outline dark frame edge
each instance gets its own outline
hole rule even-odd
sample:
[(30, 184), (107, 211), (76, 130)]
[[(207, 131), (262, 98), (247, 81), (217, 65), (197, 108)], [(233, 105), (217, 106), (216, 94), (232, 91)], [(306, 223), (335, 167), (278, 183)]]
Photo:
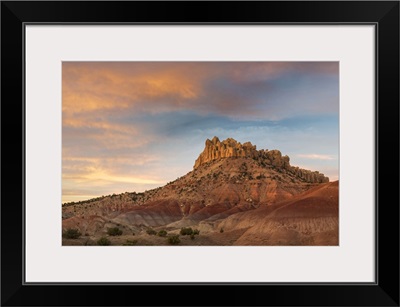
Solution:
[[(376, 115), (377, 131), (376, 161), (383, 166), (390, 155), (394, 163), (393, 168), (399, 170), (399, 147), (394, 148), (390, 141), (394, 139), (399, 140), (399, 36), (399, 12), (400, 6), (398, 1), (393, 1), (392, 6), (380, 20), (377, 29), (378, 33), (377, 38), (385, 38), (376, 42), (377, 60), (377, 73), (378, 79), (376, 83), (377, 109)], [(399, 206), (391, 213), (397, 213), (392, 216), (385, 214), (383, 218), (390, 223), (379, 223), (379, 230), (377, 230), (377, 250), (384, 251), (386, 257), (390, 258), (390, 262), (395, 266), (390, 269), (379, 269), (377, 276), (378, 285), (398, 307), (400, 302), (399, 291), (400, 282), (399, 277), (399, 249), (392, 249), (387, 244), (383, 245), (378, 242), (384, 242), (389, 235), (393, 241), (399, 242), (399, 236), (400, 230), (399, 223)], [(391, 189), (398, 190), (399, 184), (399, 177), (384, 185), (380, 184), (381, 178), (390, 177), (390, 170), (377, 167), (377, 172), (377, 203), (383, 205), (388, 201), (383, 198)], [(385, 268), (384, 261), (377, 253), (377, 268)], [(392, 74), (389, 75), (381, 74), (380, 69), (389, 71), (393, 68)], [(391, 109), (383, 108), (382, 101), (388, 101)], [(376, 215), (377, 222), (382, 209), (377, 206)], [(394, 232), (390, 225), (392, 223), (397, 224), (397, 231)], [(388, 122), (384, 123), (379, 121), (381, 114)], [(384, 154), (378, 155), (378, 147)], [(380, 51), (377, 46), (382, 47)]]
[[(387, 149), (389, 148), (392, 152), (393, 157), (399, 156), (399, 152), (398, 148), (394, 148), (388, 144), (386, 144), (384, 134), (391, 133), (398, 141), (399, 137), (399, 121), (398, 123), (399, 115), (399, 109), (398, 104), (393, 103), (394, 111), (388, 112), (381, 109), (381, 106), (378, 106), (376, 116), (377, 128), (379, 137), (377, 139), (377, 149), (378, 147), (378, 140), (380, 145), (382, 145)], [(399, 285), (398, 274), (397, 277), (397, 283), (388, 283), (385, 281), (389, 280), (393, 281), (393, 274), (399, 271), (397, 265), (397, 270), (393, 270), (392, 272), (379, 271), (378, 278), (378, 287), (381, 301), (373, 302), (379, 305), (392, 306), (399, 306), (399, 299), (398, 292)], [(9, 291), (5, 293), (3, 291), (5, 283), (3, 280), (1, 290), (1, 304), (5, 306), (9, 306), (22, 303), (20, 296), (22, 295), (24, 285), (17, 286), (19, 285), (16, 277), (13, 281), (14, 286), (10, 285), (6, 285), (6, 287)], [(382, 101), (390, 96), (394, 99), (390, 100), (399, 102), (398, 84), (399, 78), (397, 73), (397, 77), (392, 80), (386, 80), (388, 84), (382, 84), (382, 79), (380, 83), (376, 80), (377, 91), (376, 96), (378, 100)], [(398, 30), (399, 13), (399, 3), (392, 1), (393, 6), (382, 18), (379, 22), (379, 26), (377, 28), (376, 32), (383, 31), (387, 36), (388, 32), (384, 29), (386, 25), (392, 29), (392, 23), (397, 21), (397, 28)], [(380, 53), (376, 55), (380, 64), (377, 68), (381, 68), (381, 60), (388, 59), (394, 59), (393, 57), (399, 54), (398, 41), (399, 43), (399, 30), (392, 32), (390, 38), (397, 42), (397, 46), (389, 55)], [(13, 11), (7, 7), (7, 3), (3, 2), (1, 4), (1, 16), (3, 21), (5, 16), (7, 20), (13, 21), (15, 25), (18, 23), (20, 28), (22, 22)], [(394, 120), (390, 126), (390, 131), (386, 123), (381, 126), (384, 123), (379, 123), (378, 118), (378, 114), (382, 114), (390, 116), (391, 119), (396, 119), (397, 116), (397, 122)], [(2, 102), (3, 100), (1, 111), (3, 110), (4, 102), (3, 96), (4, 84), (9, 84), (11, 88), (15, 90), (16, 86), (11, 83), (17, 79), (4, 80), (2, 77), (1, 81), (2, 87)], [(385, 225), (379, 225), (384, 228), (376, 234), (378, 234), (379, 241), (384, 239), (388, 232), (389, 225), (385, 227)], [(4, 122), (8, 127), (13, 127), (18, 130), (18, 122), (10, 125), (9, 121), (3, 119), (5, 115), (1, 115), (1, 123), (3, 126)], [(5, 135), (4, 130), (2, 126), (2, 140), (7, 144), (14, 144), (14, 141), (11, 140), (9, 136)], [(399, 251), (387, 250), (384, 254), (392, 253), (391, 260), (395, 259), (399, 260)], [(1, 161), (1, 167), (7, 169), (7, 165), (3, 163), (3, 159), (7, 159), (8, 154), (2, 152)], [(377, 174), (379, 174), (378, 178), (386, 175), (388, 171), (377, 168)], [(3, 258), (4, 249), (2, 249), (1, 262), (3, 268), (4, 268), (3, 261), (9, 259), (10, 255), (6, 255), (6, 259)], [(8, 245), (9, 242), (2, 231), (1, 237), (3, 244), (5, 241)], [(398, 189), (398, 178), (396, 182), (389, 186), (392, 188)], [(22, 121), (23, 133), (23, 141), (25, 136), (24, 131), (24, 112), (23, 115)], [(7, 52), (4, 56), (3, 51), (1, 54), (2, 62), (4, 65), (3, 56), (7, 58)], [(24, 147), (23, 143), (21, 151), (24, 159), (25, 156)], [(391, 237), (399, 242), (399, 235), (397, 231), (396, 237)], [(5, 219), (2, 214), (1, 221), (2, 230), (4, 226), (3, 219)], [(377, 257), (376, 261), (379, 265), (383, 260)], [(383, 157), (376, 155), (376, 159), (380, 162)], [(3, 33), (4, 29), (3, 26), (1, 30), (2, 37), (4, 37)], [(8, 106), (5, 106), (4, 111), (9, 111)], [(388, 91), (387, 87), (390, 87), (389, 92), (392, 95), (387, 95)], [(20, 173), (24, 175), (24, 169), (23, 167)], [(398, 217), (398, 213), (397, 217), (393, 215), (392, 220)], [(399, 169), (398, 159), (397, 161), (397, 169)], [(379, 195), (376, 195), (377, 199), (381, 199)], [(24, 70), (22, 67), (21, 70), (24, 76)], [(397, 83), (397, 94), (396, 91), (396, 81)], [(393, 236), (393, 229), (390, 230)], [(398, 58), (397, 60), (397, 70), (398, 68)], [(378, 187), (380, 192), (382, 187)], [(10, 245), (15, 246), (15, 242)], [(376, 42), (376, 47), (377, 49), (378, 42)], [(24, 58), (24, 52), (21, 57)], [(378, 70), (377, 72), (378, 76), (380, 76)], [(381, 192), (385, 193), (386, 189)], [(7, 221), (4, 225), (8, 225)], [(382, 95), (385, 95), (385, 99)], [(32, 291), (28, 292), (32, 294)], [(9, 90), (6, 92), (10, 93)], [(58, 292), (55, 288), (56, 292)], [(34, 288), (34, 287), (28, 286)]]
[[(14, 182), (14, 185), (5, 183), (4, 176), (4, 172), (8, 175), (13, 174), (10, 171), (11, 165), (4, 162), (13, 159), (12, 154), (1, 150), (1, 205), (1, 254), (1, 268), (2, 273), (1, 280), (1, 305), (5, 305), (22, 290), (22, 285), (19, 284), (19, 276), (15, 275), (7, 274), (8, 280), (4, 280), (4, 272), (7, 263), (7, 270), (14, 269), (17, 273), (20, 269), (13, 260), (15, 256), (11, 251), (5, 251), (4, 246), (10, 247), (14, 250), (19, 251), (24, 242), (14, 242), (4, 233), (4, 229), (10, 227), (11, 221), (4, 218), (4, 192), (13, 193), (17, 195), (23, 195), (24, 177), (20, 178), (21, 175), (24, 176), (23, 167), (14, 169), (14, 173), (11, 177), (7, 176), (7, 182)], [(19, 156), (22, 152), (22, 142), (18, 143), (18, 138), (15, 140), (12, 135), (5, 133), (6, 127), (8, 131), (21, 131), (23, 116), (19, 116), (17, 122), (11, 122), (11, 118), (7, 118), (4, 114), (11, 113), (15, 113), (16, 109), (22, 113), (23, 109), (23, 100), (19, 106), (18, 104), (12, 105), (15, 101), (6, 101), (11, 97), (15, 96), (12, 91), (23, 94), (21, 79), (15, 78), (18, 74), (5, 77), (4, 71), (7, 71), (12, 64), (7, 59), (14, 56), (13, 52), (6, 48), (1, 47), (1, 52), (1, 114), (1, 148), (4, 149), (4, 144), (15, 146)], [(7, 42), (20, 46), (22, 51), (22, 47), (20, 37), (12, 37), (14, 32), (9, 32), (4, 25), (6, 22), (9, 26), (21, 28), (21, 20), (14, 11), (10, 9), (6, 2), (1, 2), (1, 35), (2, 41), (6, 38)], [(19, 66), (18, 72), (22, 72), (22, 65)], [(18, 182), (22, 183), (21, 188)], [(7, 184), (7, 189), (3, 188)]]

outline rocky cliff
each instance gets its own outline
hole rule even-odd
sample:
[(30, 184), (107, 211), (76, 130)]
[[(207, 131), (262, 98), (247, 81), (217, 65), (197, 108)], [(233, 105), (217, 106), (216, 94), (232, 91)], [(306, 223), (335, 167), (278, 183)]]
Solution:
[[(63, 238), (63, 245), (97, 245), (100, 238), (106, 235), (113, 245), (168, 245), (168, 238), (151, 234), (150, 230), (157, 232), (163, 230), (168, 232), (168, 236), (179, 235), (182, 227), (194, 227), (200, 231), (200, 235), (195, 238), (181, 235), (179, 245), (338, 245), (338, 182), (320, 183), (329, 180), (322, 174), (291, 166), (289, 156), (283, 156), (279, 150), (258, 150), (249, 142), (242, 144), (230, 138), (222, 142), (216, 137), (207, 141), (204, 151), (197, 160), (193, 170), (161, 187), (139, 193), (131, 192), (109, 195), (75, 203), (64, 204), (62, 208), (62, 225), (64, 233), (69, 229), (77, 229), (83, 235), (78, 239)], [(108, 236), (109, 228), (117, 228), (122, 231), (122, 236)]]
[(203, 151), (195, 161), (194, 168), (195, 169), (202, 165), (212, 161), (224, 158), (235, 158), (244, 157), (251, 158), (259, 162), (261, 166), (275, 168), (282, 172), (287, 172), (292, 174), (306, 182), (315, 183), (320, 183), (329, 182), (329, 178), (325, 176), (317, 171), (314, 172), (296, 167), (290, 165), (290, 159), (287, 155), (283, 156), (279, 150), (257, 150), (255, 145), (252, 145), (249, 141), (242, 144), (231, 138), (229, 138), (221, 142), (218, 137), (215, 136), (212, 140), (207, 139), (205, 143), (205, 147)]
[(207, 139), (205, 143), (205, 147), (204, 151), (200, 154), (198, 158), (195, 162), (194, 168), (211, 161), (222, 158), (235, 157), (253, 157), (257, 153), (256, 146), (254, 146), (249, 142), (242, 144), (231, 138), (229, 138), (221, 142), (218, 137), (215, 136), (212, 140)]

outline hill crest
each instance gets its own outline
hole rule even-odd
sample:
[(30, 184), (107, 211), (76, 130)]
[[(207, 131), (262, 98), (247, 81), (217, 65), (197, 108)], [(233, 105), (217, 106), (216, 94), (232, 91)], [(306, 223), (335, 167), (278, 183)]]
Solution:
[[(206, 141), (205, 149), (196, 161), (194, 169), (166, 185), (140, 193), (129, 193), (115, 194), (81, 202), (64, 204), (62, 210), (62, 230), (77, 229), (83, 236), (78, 240), (63, 240), (63, 245), (96, 245), (98, 239), (108, 235), (112, 245), (167, 245), (167, 238), (153, 235), (158, 231), (168, 232), (169, 236), (179, 236), (183, 227), (196, 227), (202, 234), (196, 238), (181, 236), (181, 245), (338, 245), (338, 183), (326, 182), (330, 180), (322, 174), (294, 167), (290, 165), (288, 156), (283, 156), (279, 150), (259, 150), (249, 142), (242, 144), (230, 138), (221, 142), (218, 137)], [(120, 229), (122, 235), (114, 238), (107, 233), (114, 228)]]
[(213, 140), (207, 139), (205, 143), (205, 147), (203, 151), (196, 160), (193, 168), (195, 169), (209, 162), (225, 158), (250, 158), (259, 162), (261, 166), (273, 167), (285, 172), (288, 172), (305, 181), (311, 183), (322, 183), (329, 182), (329, 178), (325, 176), (317, 171), (312, 171), (295, 167), (290, 165), (290, 159), (287, 155), (283, 156), (279, 150), (271, 150), (265, 149), (257, 150), (255, 145), (250, 142), (241, 143), (232, 138), (228, 138), (221, 142), (218, 137), (214, 136)]

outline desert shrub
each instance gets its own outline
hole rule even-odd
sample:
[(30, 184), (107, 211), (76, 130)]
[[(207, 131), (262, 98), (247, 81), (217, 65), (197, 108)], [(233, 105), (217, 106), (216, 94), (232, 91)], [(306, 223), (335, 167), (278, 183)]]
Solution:
[(136, 245), (138, 241), (136, 240), (127, 240), (126, 243), (123, 243), (123, 246), (132, 246)]
[(220, 233), (223, 233), (224, 231), (224, 229), (222, 228), (220, 228)]
[(111, 227), (113, 228), (108, 228), (107, 233), (108, 235), (113, 236), (118, 236), (122, 235), (123, 232), (117, 227)]
[(78, 239), (81, 235), (80, 231), (78, 229), (68, 228), (63, 234), (64, 237), (68, 239)]
[(146, 231), (147, 234), (152, 235), (156, 235), (157, 233), (154, 229), (150, 228), (149, 227)]
[(189, 235), (193, 234), (193, 230), (190, 226), (189, 228), (182, 227), (180, 231), (180, 234), (183, 235)]
[(199, 235), (200, 234), (200, 230), (196, 229), (194, 229), (193, 232), (194, 235)]
[(180, 243), (179, 235), (171, 235), (173, 236), (169, 236), (167, 240), (167, 242), (171, 245), (176, 245)]
[(163, 230), (160, 230), (157, 235), (161, 237), (166, 237), (167, 235), (167, 231)]
[(98, 245), (103, 246), (107, 246), (111, 244), (110, 240), (109, 239), (105, 237), (101, 237), (97, 242)]
[(195, 236), (193, 232), (190, 236), (191, 240), (194, 240), (195, 238)]

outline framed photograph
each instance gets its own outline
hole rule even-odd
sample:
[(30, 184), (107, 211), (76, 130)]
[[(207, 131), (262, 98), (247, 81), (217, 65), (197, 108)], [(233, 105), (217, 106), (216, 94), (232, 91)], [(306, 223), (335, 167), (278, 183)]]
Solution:
[(2, 177), (1, 192), (1, 304), (5, 306), (167, 306), (171, 305), (206, 306), (399, 306), (399, 1), (331, 2), (327, 1), (189, 2), (73, 2), (1, 2)]

